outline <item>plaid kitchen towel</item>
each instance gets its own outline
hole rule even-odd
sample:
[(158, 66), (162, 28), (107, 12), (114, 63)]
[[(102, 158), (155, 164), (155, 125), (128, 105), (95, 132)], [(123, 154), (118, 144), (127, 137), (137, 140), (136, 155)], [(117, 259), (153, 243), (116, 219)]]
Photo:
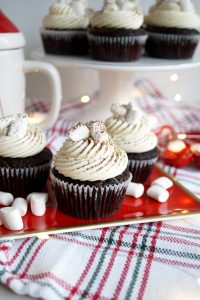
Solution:
[[(117, 299), (160, 300), (168, 299), (173, 300), (196, 300), (200, 298), (200, 217), (166, 222), (158, 222), (136, 225), (125, 226), (53, 235), (49, 239), (35, 238), (28, 238), (14, 241), (6, 240), (0, 243), (0, 281), (19, 294), (27, 294), (33, 297), (51, 300), (68, 299), (76, 299), (113, 300)], [(134, 84), (141, 96), (136, 99), (137, 104), (148, 113), (155, 114), (160, 124), (169, 124), (178, 129), (190, 129), (200, 126), (200, 110), (185, 106), (180, 108), (174, 102), (166, 100), (148, 80), (139, 80)], [(48, 132), (48, 144), (55, 153), (64, 140), (64, 136), (73, 121), (69, 119), (70, 114), (82, 110), (79, 100), (64, 102), (60, 116), (56, 123)], [(200, 171), (193, 166), (183, 169), (176, 169), (165, 165), (165, 170), (174, 176), (193, 193), (200, 197), (199, 183), (200, 179)], [(37, 109), (45, 112), (48, 106), (42, 102), (30, 103), (29, 110)]]

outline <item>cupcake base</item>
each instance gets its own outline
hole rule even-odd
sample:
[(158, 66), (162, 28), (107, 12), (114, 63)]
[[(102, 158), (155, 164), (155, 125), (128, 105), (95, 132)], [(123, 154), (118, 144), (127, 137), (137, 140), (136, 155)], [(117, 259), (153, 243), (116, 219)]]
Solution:
[(97, 60), (103, 61), (118, 62), (135, 61), (139, 59), (144, 53), (144, 48), (145, 42), (147, 37), (145, 33), (142, 29), (134, 30), (103, 28), (90, 28), (88, 37), (90, 46), (90, 53), (93, 58)]
[(150, 56), (158, 58), (175, 59), (188, 59), (192, 57), (197, 46), (199, 39), (199, 33), (197, 30), (193, 30), (173, 28), (168, 28), (152, 26), (148, 26), (147, 30), (149, 34), (145, 47), (147, 54)]
[(156, 162), (158, 158), (158, 151), (157, 147), (149, 151), (141, 153), (127, 153), (129, 161), (128, 166), (129, 166), (129, 170), (132, 175), (132, 182), (140, 183), (144, 183), (148, 179), (151, 174), (153, 167)]
[(114, 214), (120, 207), (125, 193), (131, 178), (128, 169), (126, 170), (120, 175), (114, 178), (103, 181), (96, 181), (94, 182), (73, 180), (73, 179), (64, 177), (63, 175), (59, 174), (57, 170), (53, 169), (51, 173), (51, 176), (58, 206), (58, 207), (62, 212), (78, 218), (87, 219), (102, 218)]
[(50, 54), (61, 55), (86, 55), (88, 52), (89, 44), (86, 31), (84, 30), (58, 30), (42, 29), (41, 31), (41, 35), (44, 49), (46, 53)]
[(34, 192), (40, 192), (44, 187), (46, 183), (49, 172), (50, 167), (53, 156), (51, 151), (47, 148), (46, 148), (38, 154), (30, 157), (24, 158), (10, 158), (0, 157), (0, 190), (6, 192), (12, 193), (16, 197), (26, 197), (29, 193)]

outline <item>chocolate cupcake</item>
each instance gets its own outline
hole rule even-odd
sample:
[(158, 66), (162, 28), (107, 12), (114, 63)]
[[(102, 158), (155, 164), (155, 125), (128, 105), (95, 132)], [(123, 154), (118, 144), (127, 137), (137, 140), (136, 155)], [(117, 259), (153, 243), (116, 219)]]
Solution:
[(93, 58), (97, 60), (115, 62), (137, 61), (144, 53), (144, 45), (147, 37), (145, 32), (142, 28), (143, 22), (143, 14), (139, 7), (134, 3), (128, 0), (124, 1), (116, 0), (109, 1), (107, 0), (102, 10), (95, 13), (91, 19), (91, 25), (88, 36), (90, 45), (90, 53)]
[(43, 24), (43, 29), (41, 30), (41, 34), (44, 48), (46, 53), (50, 54), (65, 55), (84, 55), (88, 53), (88, 48), (89, 46), (87, 36), (87, 29), (89, 25), (90, 16), (93, 12), (87, 8), (87, 0), (75, 0), (67, 4), (65, 1), (61, 1), (57, 2), (50, 7), (48, 15), (44, 17)]
[(27, 114), (17, 114), (19, 115), (5, 117), (0, 119), (0, 191), (10, 192), (16, 197), (21, 196), (26, 197), (29, 193), (41, 191), (45, 186), (49, 172), (51, 162), (53, 157), (51, 151), (45, 147), (46, 143), (45, 135), (36, 127), (30, 124), (29, 123)]
[(100, 218), (114, 214), (120, 207), (131, 176), (127, 168), (128, 158), (125, 151), (115, 146), (112, 140), (108, 135), (105, 125), (100, 121), (83, 124), (79, 123), (69, 131), (69, 136), (64, 144), (55, 157), (53, 167), (51, 171), (51, 176), (59, 209), (65, 213), (75, 217), (87, 219)]
[(158, 158), (157, 139), (156, 135), (151, 131), (151, 124), (150, 120), (147, 116), (143, 115), (141, 111), (132, 108), (132, 104), (125, 105), (113, 104), (111, 108), (113, 115), (106, 120), (105, 124), (109, 133), (116, 145), (125, 150), (127, 153), (129, 161), (129, 169), (132, 175), (132, 182), (142, 183), (146, 181), (150, 175), (153, 167)]
[(146, 44), (146, 51), (149, 56), (160, 58), (175, 59), (187, 59), (192, 57), (198, 44), (199, 38), (200, 16), (195, 13), (194, 7), (190, 0), (179, 0), (175, 1), (161, 0), (151, 7), (149, 13), (145, 18), (145, 23), (146, 29), (148, 33), (148, 38)]

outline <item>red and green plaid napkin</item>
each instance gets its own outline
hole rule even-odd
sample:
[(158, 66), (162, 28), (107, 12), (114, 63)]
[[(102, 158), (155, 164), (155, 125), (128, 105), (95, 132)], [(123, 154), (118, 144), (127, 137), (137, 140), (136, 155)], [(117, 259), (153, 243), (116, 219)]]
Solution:
[[(117, 299), (160, 300), (195, 300), (200, 299), (200, 217), (186, 219), (167, 222), (159, 222), (85, 231), (54, 235), (50, 239), (30, 238), (15, 240), (6, 240), (0, 243), (0, 281), (19, 294), (27, 294), (34, 297), (50, 300), (69, 299), (90, 299), (113, 300)], [(136, 99), (137, 105), (147, 112), (155, 115), (158, 119), (160, 125), (169, 124), (178, 129), (186, 129), (197, 128), (200, 123), (200, 110), (185, 106), (180, 108), (172, 101), (166, 100), (150, 81), (142, 79), (136, 82), (135, 86), (142, 95)], [(59, 119), (47, 133), (49, 145), (54, 152), (61, 146), (67, 131), (74, 121), (69, 119), (83, 108), (79, 101), (74, 100), (63, 103)], [(165, 165), (165, 170), (174, 176), (193, 193), (200, 197), (200, 171), (193, 166), (183, 169), (176, 169)], [(42, 101), (32, 102), (28, 107), (30, 111), (34, 109), (44, 111), (49, 107)]]

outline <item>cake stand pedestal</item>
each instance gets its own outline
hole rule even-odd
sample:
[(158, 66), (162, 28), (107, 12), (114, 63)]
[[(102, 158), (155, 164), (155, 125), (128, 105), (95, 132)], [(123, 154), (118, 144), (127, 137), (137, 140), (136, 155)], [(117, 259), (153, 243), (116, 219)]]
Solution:
[(103, 62), (94, 60), (88, 57), (61, 56), (45, 54), (42, 50), (36, 50), (32, 52), (31, 57), (34, 59), (45, 61), (53, 64), (58, 67), (73, 68), (84, 68), (98, 71), (99, 75), (100, 91), (95, 101), (95, 105), (85, 110), (77, 117), (77, 121), (84, 121), (101, 119), (104, 120), (110, 115), (110, 107), (112, 103), (127, 103), (134, 98), (133, 94), (134, 90), (133, 91), (134, 72), (141, 71), (149, 71), (151, 72), (156, 71), (190, 69), (188, 68), (200, 67), (200, 51), (197, 52), (192, 59), (186, 60), (179, 60), (157, 59), (146, 57), (142, 57), (138, 62), (121, 63)]

